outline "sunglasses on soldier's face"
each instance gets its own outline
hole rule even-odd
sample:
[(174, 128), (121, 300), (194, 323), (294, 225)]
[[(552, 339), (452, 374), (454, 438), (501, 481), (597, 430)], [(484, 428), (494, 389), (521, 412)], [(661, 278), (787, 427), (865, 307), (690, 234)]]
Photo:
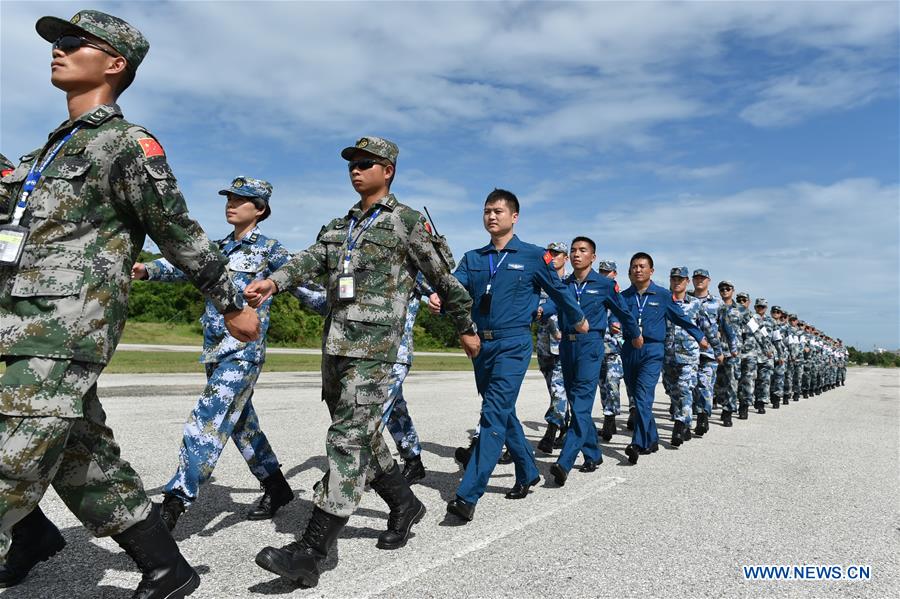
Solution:
[(83, 37), (69, 34), (59, 37), (52, 45), (53, 50), (58, 49), (68, 54), (84, 46), (90, 47), (101, 51), (117, 58), (119, 55)]
[(367, 170), (371, 168), (377, 164), (384, 166), (383, 162), (377, 160), (371, 159), (363, 159), (359, 160), (348, 161), (348, 170), (352, 171), (357, 169), (362, 171)]
[(721, 291), (729, 291), (733, 290), (733, 287), (727, 286), (720, 286), (719, 289)]

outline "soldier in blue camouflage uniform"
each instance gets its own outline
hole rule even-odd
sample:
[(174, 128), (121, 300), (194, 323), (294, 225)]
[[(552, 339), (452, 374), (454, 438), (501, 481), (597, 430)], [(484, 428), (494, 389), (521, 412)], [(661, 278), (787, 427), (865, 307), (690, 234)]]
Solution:
[[(770, 343), (768, 334), (765, 330), (763, 320), (755, 313), (749, 310), (749, 294), (742, 292), (736, 296), (743, 322), (741, 350), (741, 362), (740, 379), (738, 395), (739, 402), (738, 419), (747, 419), (750, 405), (756, 400), (754, 392), (759, 360), (765, 360), (771, 352), (769, 351)], [(765, 407), (757, 407), (758, 413), (765, 413)]]
[(723, 280), (717, 285), (722, 301), (719, 324), (720, 334), (731, 329), (732, 335), (721, 339), (723, 345), (727, 345), (728, 354), (723, 365), (718, 370), (715, 386), (717, 402), (722, 408), (721, 417), (723, 426), (728, 427), (732, 426), (732, 414), (738, 410), (738, 383), (740, 379), (742, 333), (744, 325), (743, 313), (734, 301), (734, 285), (731, 281)]
[[(611, 310), (607, 310), (608, 327), (604, 337), (604, 357), (601, 368), (600, 377), (600, 391), (604, 420), (600, 435), (604, 441), (609, 442), (616, 431), (616, 416), (620, 414), (620, 394), (621, 382), (624, 375), (621, 354), (624, 338), (620, 323)], [(617, 273), (617, 265), (615, 261), (606, 259), (598, 262), (598, 272), (603, 276), (615, 280)], [(614, 289), (619, 292), (618, 282)]]
[[(208, 383), (185, 424), (177, 471), (163, 489), (162, 517), (171, 531), (187, 507), (197, 500), (201, 486), (209, 480), (227, 441), (231, 438), (254, 476), (259, 480), (264, 492), (256, 507), (247, 513), (249, 520), (270, 519), (280, 507), (293, 500), (294, 494), (283, 476), (278, 460), (261, 428), (252, 402), (253, 390), (265, 360), (266, 336), (270, 321), (268, 301), (257, 308), (261, 332), (259, 341), (244, 343), (229, 335), (221, 316), (209, 301), (201, 318), (204, 341), (200, 362), (204, 364)], [(266, 277), (286, 263), (290, 255), (278, 241), (262, 234), (257, 224), (271, 215), (270, 202), (272, 187), (267, 181), (241, 176), (233, 179), (230, 187), (218, 193), (227, 197), (225, 209), (227, 222), (234, 227), (233, 232), (216, 243), (227, 258), (234, 283), (241, 291), (253, 280)], [(136, 263), (132, 270), (132, 278), (166, 282), (182, 282), (187, 280), (186, 274), (163, 258), (146, 264)]]
[(63, 548), (65, 541), (37, 505), (50, 485), (94, 536), (112, 536), (144, 573), (134, 598), (184, 597), (199, 586), (199, 577), (182, 556), (132, 467), (122, 458), (97, 394), (97, 379), (115, 351), (124, 326), (130, 288), (130, 272), (148, 233), (166, 257), (189, 274), (191, 280), (224, 316), (230, 331), (245, 342), (257, 338), (259, 322), (255, 311), (243, 308), (243, 299), (228, 275), (225, 259), (190, 215), (161, 145), (145, 128), (126, 122), (116, 101), (132, 80), (150, 45), (141, 33), (125, 21), (97, 11), (80, 11), (69, 20), (43, 16), (35, 25), (39, 36), (52, 43), (51, 83), (67, 94), (68, 119), (52, 132), (45, 144), (21, 158), (21, 165), (0, 180), (0, 216), (4, 237), (25, 228), (29, 234), (18, 257), (4, 239), (0, 272), (0, 356), (6, 363), (0, 386), (0, 531), (13, 533), (10, 550), (0, 574), (0, 585), (7, 587), (19, 583), (36, 563), (47, 559)]
[[(713, 337), (707, 336), (710, 340), (710, 349), (700, 351), (697, 383), (693, 392), (693, 408), (698, 417), (694, 434), (702, 437), (709, 429), (708, 419), (712, 414), (715, 385), (718, 367), (724, 364), (725, 355), (734, 344), (734, 333), (728, 321), (722, 319), (723, 304), (720, 299), (708, 292), (710, 280), (709, 272), (702, 268), (693, 270), (692, 278), (693, 288), (691, 295), (700, 301), (714, 333)], [(727, 345), (724, 344), (723, 339), (728, 339)]]
[[(421, 459), (421, 447), (418, 435), (409, 412), (402, 385), (411, 368), (413, 359), (413, 331), (416, 318), (421, 305), (421, 298), (430, 296), (435, 292), (419, 273), (416, 278), (416, 289), (408, 304), (406, 320), (397, 355), (397, 361), (394, 365), (391, 373), (392, 379), (388, 401), (384, 404), (382, 418), (396, 445), (398, 451), (404, 463), (403, 475), (411, 485), (425, 477), (426, 472)], [(292, 291), (302, 304), (324, 316), (327, 312), (327, 296), (324, 288), (308, 284), (298, 287)]]
[(757, 366), (757, 379), (755, 385), (755, 399), (754, 404), (758, 413), (765, 413), (765, 406), (770, 400), (772, 381), (775, 363), (780, 357), (780, 346), (775, 337), (775, 323), (767, 313), (768, 304), (766, 298), (758, 297), (754, 303), (754, 310), (761, 321), (770, 350), (764, 358), (760, 357)]
[[(538, 328), (536, 338), (536, 351), (539, 367), (547, 385), (550, 398), (550, 404), (545, 416), (548, 426), (543, 437), (536, 447), (545, 454), (552, 454), (555, 445), (564, 438), (567, 429), (569, 410), (564, 384), (562, 368), (559, 353), (559, 347), (561, 336), (557, 313), (538, 319)], [(562, 279), (565, 275), (565, 266), (568, 254), (568, 245), (564, 242), (552, 242), (546, 247), (553, 259), (552, 265)], [(539, 306), (539, 312), (550, 297), (542, 290)]]
[(785, 380), (790, 358), (789, 336), (787, 330), (787, 323), (784, 312), (779, 306), (771, 306), (770, 315), (774, 329), (772, 333), (772, 338), (776, 348), (777, 354), (772, 382), (771, 397), (772, 407), (776, 408), (781, 406), (785, 391)]
[(846, 381), (847, 366), (849, 359), (849, 353), (846, 347), (844, 347), (841, 339), (837, 339), (837, 349), (839, 357), (838, 366), (838, 373), (836, 385), (844, 386)]
[(420, 213), (400, 203), (390, 191), (399, 151), (395, 144), (382, 138), (367, 135), (340, 152), (348, 167), (350, 182), (360, 199), (348, 212), (323, 226), (312, 246), (296, 254), (270, 278), (252, 282), (244, 292), (251, 305), (257, 305), (276, 292), (291, 289), (308, 280), (326, 280), (327, 309), (323, 334), (322, 395), (332, 420), (326, 436), (327, 470), (315, 488), (313, 512), (300, 539), (281, 548), (265, 547), (256, 555), (256, 565), (305, 586), (316, 586), (325, 559), (351, 515), (357, 509), (367, 481), (390, 508), (386, 531), (379, 535), (377, 546), (382, 549), (399, 549), (407, 543), (412, 526), (425, 516), (425, 506), (414, 494), (384, 441), (381, 429), (385, 403), (390, 400), (394, 368), (418, 272), (434, 286), (468, 356), (478, 355), (481, 345), (469, 312), (473, 301), (466, 290), (450, 272), (452, 258), (445, 239), (433, 233)]
[[(697, 383), (697, 375), (700, 359), (700, 347), (698, 342), (682, 328), (667, 320), (666, 329), (663, 380), (664, 386), (674, 407), (674, 424), (671, 442), (675, 448), (693, 437), (691, 432), (693, 393)], [(688, 269), (685, 265), (670, 269), (670, 289), (674, 303), (681, 308), (687, 320), (695, 324), (711, 344), (720, 345), (717, 332), (701, 302), (687, 293), (688, 279)]]

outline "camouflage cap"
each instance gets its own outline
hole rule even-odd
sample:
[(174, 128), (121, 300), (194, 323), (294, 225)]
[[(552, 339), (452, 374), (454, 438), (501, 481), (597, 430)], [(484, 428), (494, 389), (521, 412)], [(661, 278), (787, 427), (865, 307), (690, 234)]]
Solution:
[(728, 286), (732, 288), (736, 287), (735, 286), (733, 282), (729, 280), (723, 280), (718, 283), (718, 288), (722, 288), (724, 286)]
[(272, 186), (268, 181), (241, 176), (237, 176), (232, 182), (229, 188), (220, 190), (218, 195), (224, 195), (233, 194), (244, 197), (261, 199), (268, 204), (272, 191)]
[(701, 276), (706, 278), (710, 278), (710, 276), (708, 270), (704, 269), (695, 269), (692, 274), (693, 277)]
[(552, 242), (547, 245), (546, 249), (552, 251), (560, 252), (568, 255), (568, 244), (564, 242)]
[(83, 32), (106, 42), (127, 60), (127, 68), (133, 72), (137, 69), (149, 50), (149, 43), (141, 32), (125, 21), (117, 17), (102, 12), (91, 10), (82, 10), (77, 13), (68, 21), (57, 17), (45, 16), (37, 21), (35, 27), (39, 35), (44, 39), (52, 43), (65, 33), (72, 32)]
[(777, 312), (784, 313), (784, 311), (780, 306), (774, 305), (773, 305), (770, 310), (772, 312)]
[(792, 313), (788, 315), (789, 320), (797, 320), (798, 318), (799, 317), (795, 314)]
[(670, 273), (670, 277), (688, 278), (688, 268), (685, 266), (678, 266), (680, 267), (675, 267), (671, 269)]
[(598, 264), (598, 271), (603, 272), (618, 272), (616, 262), (612, 260), (600, 260)]
[(749, 301), (750, 297), (748, 293), (744, 292), (739, 292), (736, 297), (737, 300), (741, 301), (745, 300)]
[(361, 150), (382, 158), (389, 160), (392, 164), (396, 165), (399, 149), (397, 145), (390, 141), (379, 137), (367, 136), (359, 139), (354, 146), (345, 147), (341, 152), (341, 157), (349, 161), (355, 151)]
[(757, 307), (767, 307), (768, 303), (766, 299), (762, 297), (759, 297), (755, 299), (754, 306)]

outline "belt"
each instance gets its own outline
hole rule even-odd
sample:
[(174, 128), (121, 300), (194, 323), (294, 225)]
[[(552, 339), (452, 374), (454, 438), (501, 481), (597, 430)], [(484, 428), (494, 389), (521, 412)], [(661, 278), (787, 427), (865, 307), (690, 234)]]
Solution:
[(570, 342), (578, 341), (580, 339), (591, 339), (600, 337), (601, 339), (605, 334), (605, 330), (591, 330), (585, 333), (581, 333), (567, 334), (563, 336)]
[(497, 329), (485, 329), (487, 330), (478, 329), (478, 336), (485, 340), (492, 340), (511, 337), (521, 335), (530, 334), (531, 331), (530, 326), (515, 326), (517, 327), (512, 327)]

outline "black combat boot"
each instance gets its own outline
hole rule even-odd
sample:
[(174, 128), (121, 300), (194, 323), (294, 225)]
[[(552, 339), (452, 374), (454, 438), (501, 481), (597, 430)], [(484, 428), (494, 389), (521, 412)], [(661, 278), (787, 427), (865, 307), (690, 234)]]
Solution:
[(693, 437), (693, 435), (689, 425), (684, 425), (681, 434), (682, 440), (685, 442), (690, 441)]
[(705, 412), (701, 412), (698, 416), (697, 423), (695, 428), (694, 433), (697, 437), (701, 437), (709, 430), (708, 421), (708, 416)]
[(504, 446), (504, 450), (501, 454), (499, 458), (497, 463), (501, 465), (505, 465), (513, 463), (513, 459), (510, 452), (508, 448)]
[(169, 531), (173, 530), (180, 516), (185, 512), (186, 508), (182, 499), (172, 494), (165, 494), (161, 507), (161, 518)]
[(782, 398), (782, 406), (789, 405), (790, 401), (790, 397), (788, 396), (786, 396)]
[(773, 395), (771, 398), (771, 405), (773, 409), (779, 409), (781, 404), (781, 398)]
[(200, 585), (200, 577), (181, 554), (175, 542), (160, 516), (158, 506), (154, 505), (146, 519), (132, 526), (122, 533), (112, 536), (113, 540), (134, 560), (143, 575), (141, 580), (131, 599), (180, 599), (191, 594)]
[(753, 404), (758, 414), (765, 414), (766, 412), (765, 407), (765, 403), (761, 401), (757, 401)]
[(280, 548), (268, 546), (262, 549), (255, 558), (256, 564), (267, 571), (277, 574), (307, 588), (317, 586), (320, 574), (319, 566), (326, 560), (329, 550), (334, 546), (341, 531), (350, 518), (335, 516), (315, 507), (301, 539)]
[(733, 427), (732, 416), (732, 411), (722, 411), (722, 423), (724, 427)]
[(808, 391), (804, 390), (802, 394), (803, 399), (808, 399), (810, 395)]
[(403, 475), (407, 482), (411, 485), (422, 479), (426, 476), (426, 472), (420, 456), (416, 455), (409, 458), (404, 461)]
[(800, 392), (798, 391), (793, 394), (793, 400), (794, 402), (798, 402), (800, 399)]
[(554, 446), (554, 442), (559, 428), (555, 423), (549, 423), (545, 433), (537, 445), (537, 449), (543, 453), (548, 454), (552, 454)]
[(615, 415), (604, 415), (604, 419), (603, 426), (600, 433), (601, 438), (606, 442), (609, 442), (612, 438), (616, 431), (616, 426)]
[(738, 415), (738, 419), (747, 420), (748, 418), (749, 406), (745, 405), (741, 405), (739, 408)]
[(626, 425), (627, 430), (634, 430), (635, 425), (634, 422), (637, 417), (636, 408), (632, 407), (629, 410), (629, 415), (627, 420)]
[(560, 449), (563, 447), (568, 429), (568, 426), (564, 424), (564, 425), (560, 427), (558, 435), (554, 443), (553, 447), (556, 449)]
[(625, 449), (625, 453), (628, 458), (628, 461), (632, 464), (636, 464), (639, 458), (640, 453), (639, 449), (636, 445), (632, 444), (628, 444)]
[(682, 434), (684, 429), (684, 423), (681, 421), (675, 421), (672, 434), (671, 440), (671, 444), (675, 447), (679, 447), (683, 442)]
[(63, 549), (66, 543), (56, 526), (44, 515), (37, 505), (30, 513), (12, 527), (11, 531), (11, 542), (5, 564), (0, 567), (0, 588), (7, 588), (19, 584), (27, 575), (32, 568), (40, 562), (47, 560)]
[(469, 448), (461, 447), (457, 447), (454, 454), (455, 460), (461, 464), (465, 468), (471, 456), (478, 441), (478, 436), (473, 436), (468, 447)]
[(295, 495), (286, 480), (280, 468), (276, 472), (270, 475), (261, 482), (264, 493), (260, 499), (256, 508), (250, 511), (247, 515), (247, 520), (257, 520), (272, 519), (279, 508), (285, 505), (294, 499)]
[(395, 462), (389, 470), (383, 473), (372, 481), (371, 486), (376, 492), (387, 504), (390, 510), (387, 530), (380, 535), (376, 546), (381, 549), (393, 550), (403, 547), (407, 542), (412, 526), (423, 518), (426, 512), (424, 504), (413, 494), (408, 483)]

